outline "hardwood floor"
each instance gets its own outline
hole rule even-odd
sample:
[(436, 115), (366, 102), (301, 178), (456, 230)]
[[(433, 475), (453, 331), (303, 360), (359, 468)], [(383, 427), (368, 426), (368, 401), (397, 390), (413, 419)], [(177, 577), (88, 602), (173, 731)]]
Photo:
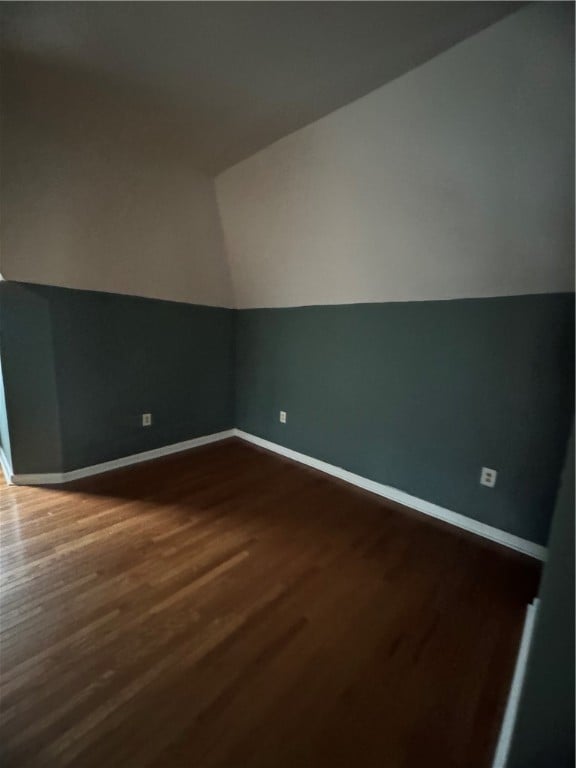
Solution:
[(390, 503), (324, 475), (233, 439), (158, 461), (57, 488), (2, 487), (1, 695), (0, 736), (3, 766), (146, 768), (314, 768), (320, 766), (355, 768), (489, 767), (508, 691), (526, 607), (536, 592), (540, 566), (534, 561)]

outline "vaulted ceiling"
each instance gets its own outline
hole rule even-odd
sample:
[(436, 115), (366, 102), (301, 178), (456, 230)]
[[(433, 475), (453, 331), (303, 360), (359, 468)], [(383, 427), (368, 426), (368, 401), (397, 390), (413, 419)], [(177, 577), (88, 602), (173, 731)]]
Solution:
[(174, 110), (187, 121), (189, 141), (198, 167), (213, 175), (276, 140), (388, 82), (519, 8), (524, 3), (508, 2), (130, 2), (76, 3), (41, 2), (37, 3), (3, 3), (4, 51), (7, 62), (33, 61), (37, 68), (82, 73), (88, 89), (102, 78), (107, 87), (112, 83), (127, 99), (136, 98)]

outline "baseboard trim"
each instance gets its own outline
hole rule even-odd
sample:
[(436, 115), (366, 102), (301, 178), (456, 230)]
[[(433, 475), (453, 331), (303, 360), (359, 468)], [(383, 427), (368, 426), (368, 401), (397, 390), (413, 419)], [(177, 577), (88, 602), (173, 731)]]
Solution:
[(505, 768), (507, 763), (515, 724), (517, 716), (520, 697), (524, 683), (529, 655), (539, 603), (539, 599), (535, 599), (533, 603), (527, 608), (523, 631), (508, 699), (493, 763), (492, 768)]
[(381, 484), (350, 472), (344, 469), (287, 448), (239, 429), (230, 429), (106, 462), (61, 473), (23, 474), (13, 474), (6, 457), (0, 448), (0, 464), (9, 484), (22, 485), (37, 485), (62, 484), (180, 452), (235, 436), (248, 442), (318, 470), (387, 499), (443, 521), (465, 530), (543, 561), (546, 559), (547, 549), (540, 545), (413, 496), (398, 489)]
[(434, 504), (413, 496), (398, 489), (375, 482), (336, 466), (295, 451), (236, 428), (233, 433), (241, 439), (345, 481), (351, 484), (430, 516), (540, 560), (546, 560), (547, 548), (540, 545)]
[(9, 485), (13, 484), (13, 475), (11, 467), (7, 457), (2, 448), (0, 446), (0, 467), (5, 477), (6, 481)]
[(11, 475), (11, 483), (18, 485), (34, 485), (57, 484), (65, 483), (151, 460), (229, 438), (235, 435), (235, 430), (231, 429), (207, 435), (170, 445), (106, 462), (61, 473), (25, 474)]

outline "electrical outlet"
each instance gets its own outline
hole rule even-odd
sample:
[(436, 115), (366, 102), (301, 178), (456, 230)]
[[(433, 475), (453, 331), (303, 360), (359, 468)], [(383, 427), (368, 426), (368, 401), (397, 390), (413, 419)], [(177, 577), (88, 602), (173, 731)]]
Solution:
[(482, 467), (480, 479), (480, 484), (492, 488), (495, 486), (497, 478), (497, 471), (493, 469), (485, 467)]
[(142, 426), (146, 427), (147, 426), (151, 426), (152, 422), (152, 414), (150, 413), (143, 413), (142, 416)]
[(287, 415), (286, 411), (280, 411), (279, 416), (279, 420), (280, 422), (285, 424), (287, 420)]

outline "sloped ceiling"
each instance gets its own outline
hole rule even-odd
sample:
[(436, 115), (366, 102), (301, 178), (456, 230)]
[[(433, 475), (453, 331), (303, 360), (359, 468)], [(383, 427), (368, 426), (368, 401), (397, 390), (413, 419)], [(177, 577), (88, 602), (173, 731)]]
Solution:
[(106, 88), (112, 82), (127, 104), (134, 99), (173, 110), (189, 127), (189, 143), (198, 168), (214, 175), (276, 140), (388, 82), (521, 7), (524, 3), (506, 2), (146, 2), (63, 3), (2, 3), (4, 66), (14, 74), (20, 62), (40, 68), (64, 70), (83, 75), (86, 89), (95, 88), (100, 80)]

